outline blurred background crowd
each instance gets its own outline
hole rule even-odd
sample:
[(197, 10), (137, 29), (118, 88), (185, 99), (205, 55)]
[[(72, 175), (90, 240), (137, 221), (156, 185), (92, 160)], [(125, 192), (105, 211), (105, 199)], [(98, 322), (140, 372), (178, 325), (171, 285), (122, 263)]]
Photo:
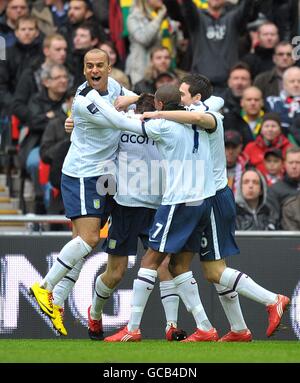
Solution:
[(16, 192), (11, 181), (15, 175), (21, 182), (18, 192), (23, 213), (30, 211), (24, 200), (24, 185), (28, 180), (32, 186), (32, 212), (39, 214), (64, 214), (60, 194), (60, 175), (62, 162), (70, 144), (70, 137), (64, 130), (64, 120), (69, 115), (76, 88), (84, 81), (83, 58), (87, 51), (95, 47), (108, 51), (113, 70), (111, 76), (127, 88), (138, 93), (154, 93), (159, 86), (168, 82), (177, 84), (188, 72), (197, 72), (206, 75), (212, 82), (215, 95), (223, 97), (225, 102), (223, 110), (228, 179), (237, 201), (237, 230), (300, 230), (300, 55), (300, 1), (296, 0), (164, 0), (0, 0), (0, 173), (5, 174), (11, 197)]

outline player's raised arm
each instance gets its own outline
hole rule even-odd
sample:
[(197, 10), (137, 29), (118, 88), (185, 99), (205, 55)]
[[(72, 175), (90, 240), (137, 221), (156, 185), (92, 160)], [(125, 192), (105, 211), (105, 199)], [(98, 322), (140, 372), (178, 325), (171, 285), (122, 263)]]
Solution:
[(205, 100), (204, 105), (208, 108), (206, 111), (210, 110), (211, 111), (219, 112), (222, 107), (223, 109), (224, 104), (224, 100), (222, 97), (214, 96), (213, 95), (209, 97), (209, 98)]
[[(96, 109), (96, 112), (98, 112), (108, 120), (112, 123), (112, 128), (120, 129), (121, 130), (130, 131), (137, 134), (143, 134), (143, 130), (141, 121), (127, 118), (123, 113), (116, 111), (114, 107), (110, 105), (106, 102), (103, 99), (97, 91), (93, 89), (88, 94), (88, 98), (93, 104)], [(101, 127), (101, 122), (98, 118), (97, 113), (90, 113), (88, 118), (94, 122), (97, 126)]]
[(216, 128), (216, 119), (214, 115), (206, 112), (190, 111), (158, 111), (154, 112), (147, 112), (143, 114), (143, 118), (156, 118), (169, 120), (184, 124), (191, 124), (196, 125), (204, 129), (213, 130)]

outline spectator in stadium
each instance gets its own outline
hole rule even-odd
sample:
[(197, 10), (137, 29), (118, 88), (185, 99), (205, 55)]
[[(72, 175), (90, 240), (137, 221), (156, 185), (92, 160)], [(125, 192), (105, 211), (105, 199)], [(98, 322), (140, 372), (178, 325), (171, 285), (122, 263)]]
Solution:
[(261, 25), (268, 20), (267, 19), (263, 13), (259, 12), (258, 13), (256, 19), (247, 23), (246, 28), (246, 32), (241, 35), (239, 41), (239, 56), (240, 58), (245, 56), (246, 54), (250, 53), (254, 53), (256, 47), (258, 43), (258, 33), (257, 28)]
[(58, 28), (62, 27), (67, 21), (68, 7), (68, 0), (35, 0), (32, 7), (31, 14), (38, 19), (38, 23), (39, 29), (47, 36), (57, 32)]
[(235, 196), (239, 186), (241, 175), (245, 169), (249, 161), (248, 157), (242, 150), (243, 146), (242, 137), (238, 131), (234, 130), (227, 130), (224, 134), (225, 149), (226, 161), (226, 167), (227, 171), (228, 185), (231, 189)]
[(250, 163), (264, 174), (265, 174), (266, 170), (264, 164), (264, 154), (268, 149), (273, 148), (280, 149), (284, 157), (287, 149), (293, 145), (290, 142), (282, 133), (281, 126), (281, 122), (279, 117), (277, 113), (266, 113), (263, 118), (260, 132), (255, 141), (251, 142), (247, 144), (244, 150), (245, 154), (248, 155)]
[(281, 213), (282, 211), (281, 228), (284, 230), (300, 231), (300, 194), (297, 194), (297, 195), (287, 198), (284, 202), (282, 206)]
[(266, 180), (268, 186), (272, 185), (283, 178), (284, 170), (284, 159), (282, 153), (280, 149), (272, 148), (266, 151), (264, 155), (264, 161), (265, 173), (263, 174)]
[(241, 62), (237, 62), (230, 70), (230, 71), (227, 83), (228, 86), (223, 95), (224, 101), (225, 102), (223, 110), (224, 114), (231, 112), (235, 109), (240, 110), (240, 100), (242, 96), (244, 90), (250, 86), (251, 86), (251, 74), (248, 66)]
[(98, 46), (98, 47), (108, 53), (110, 61), (111, 69), (110, 77), (114, 78), (117, 81), (123, 86), (128, 89), (132, 88), (131, 87), (130, 81), (128, 76), (127, 76), (123, 70), (123, 65), (120, 60), (114, 44), (114, 43), (110, 41), (100, 42)]
[(279, 28), (280, 40), (290, 41), (294, 35), (300, 34), (297, 28), (299, 15), (298, 0), (263, 0), (259, 6), (259, 10), (264, 13), (268, 20), (270, 20), (276, 24)]
[(28, 133), (21, 144), (19, 154), (20, 166), (26, 169), (33, 183), (35, 191), (35, 213), (40, 214), (45, 214), (44, 192), (39, 182), (38, 171), (40, 156), (40, 143), (48, 122), (53, 119), (60, 110), (65, 99), (65, 95), (68, 88), (68, 73), (64, 65), (54, 64), (51, 66), (47, 66), (42, 69), (41, 75), (41, 79), (44, 85), (43, 89), (32, 97), (28, 105), (29, 113)]
[(289, 42), (285, 41), (281, 41), (276, 45), (274, 50), (273, 61), (275, 65), (274, 68), (259, 74), (255, 77), (254, 81), (254, 85), (258, 87), (262, 91), (264, 99), (269, 96), (279, 96), (281, 91), (283, 90), (283, 74), (286, 69), (292, 66), (295, 62), (292, 55), (293, 47)]
[(150, 93), (155, 94), (155, 88), (154, 81), (158, 74), (162, 72), (166, 72), (170, 70), (171, 62), (171, 58), (169, 50), (165, 47), (159, 45), (154, 47), (150, 51), (150, 61), (144, 72), (144, 78), (139, 81), (135, 84), (134, 89), (135, 93), (139, 94), (144, 93)]
[[(59, 34), (46, 36), (43, 42), (43, 57), (42, 57), (24, 70), (18, 82), (13, 100), (12, 110), (14, 115), (16, 115), (20, 121), (21, 125), (28, 125), (30, 116), (28, 106), (29, 101), (34, 94), (41, 91), (43, 87), (41, 79), (41, 73), (44, 68), (50, 65), (57, 64), (65, 65), (67, 55), (67, 43), (64, 37)], [(69, 80), (70, 87), (73, 83), (73, 76), (70, 75), (70, 82)]]
[[(287, 150), (285, 160), (285, 173), (284, 177), (269, 188), (268, 198), (269, 202), (274, 208), (278, 213), (281, 222), (282, 219), (282, 208), (286, 200), (291, 197), (300, 195), (300, 148), (292, 147)], [(298, 210), (293, 212), (298, 216)]]
[(176, 75), (175, 73), (168, 71), (169, 72), (165, 72), (159, 73), (154, 82), (155, 90), (155, 91), (161, 86), (168, 83), (179, 86), (179, 80)]
[(235, 199), (236, 203), (236, 230), (276, 230), (278, 225), (277, 220), (278, 216), (273, 207), (267, 203), (267, 184), (262, 174), (258, 170), (254, 169), (248, 169), (244, 171), (241, 177), (240, 185)]
[(274, 49), (276, 45), (279, 41), (278, 29), (276, 25), (267, 21), (258, 27), (258, 44), (255, 48), (254, 53), (250, 53), (244, 56), (241, 60), (249, 65), (252, 77), (255, 78), (259, 74), (268, 70), (271, 70), (274, 66), (273, 58), (274, 54)]
[(98, 48), (101, 49), (106, 48), (104, 49), (109, 55), (109, 57), (112, 68), (118, 69), (123, 71), (124, 69), (124, 61), (123, 63), (116, 49), (115, 44), (110, 40), (106, 40), (108, 41), (100, 41), (98, 45)]
[(108, 37), (99, 23), (97, 19), (94, 14), (91, 2), (88, 0), (69, 0), (68, 18), (62, 27), (58, 30), (66, 39), (69, 51), (73, 50), (73, 44), (74, 34), (79, 25), (87, 21), (92, 24), (97, 32), (97, 36), (100, 41), (104, 41), (108, 39)]
[(54, 25), (58, 28), (62, 26), (66, 23), (69, 6), (69, 0), (44, 0), (45, 4), (49, 7), (53, 17)]
[(191, 71), (197, 73), (202, 73), (210, 79), (214, 87), (214, 91), (216, 95), (222, 94), (226, 87), (226, 83), (230, 70), (238, 60), (238, 49), (239, 31), (242, 30), (246, 22), (252, 18), (255, 1), (243, 0), (236, 6), (232, 8), (225, 8), (225, 0), (208, 0), (208, 8), (204, 10), (199, 10), (192, 0), (180, 0), (182, 11), (190, 34), (193, 56)]
[(267, 97), (266, 102), (266, 110), (278, 113), (280, 117), (283, 130), (283, 133), (290, 138), (288, 133), (291, 133), (290, 128), (293, 123), (294, 119), (298, 117), (300, 112), (300, 68), (296, 66), (292, 66), (285, 70), (283, 77), (283, 89), (278, 97), (272, 96)]
[[(150, 55), (150, 49), (157, 45), (162, 45), (168, 48), (172, 61), (176, 56), (174, 54), (176, 51), (179, 38), (178, 33), (178, 28), (177, 23), (170, 19), (167, 15), (167, 10), (162, 0), (136, 0), (130, 11), (127, 21), (127, 25), (129, 36), (129, 55), (127, 56), (125, 73), (129, 76), (134, 87), (138, 81), (144, 79), (144, 72), (149, 63)], [(149, 90), (143, 89), (142, 92), (149, 92)]]
[(243, 137), (244, 146), (250, 142), (254, 140), (259, 133), (261, 128), (261, 124), (264, 113), (263, 106), (264, 105), (261, 91), (256, 87), (251, 86), (244, 90), (240, 101), (241, 108), (239, 114), (237, 108), (233, 112), (226, 115), (226, 128), (230, 126), (230, 129), (235, 130), (241, 133)]
[(21, 17), (29, 15), (29, 9), (28, 4), (26, 0), (8, 0), (4, 15), (0, 17), (0, 36), (5, 38), (5, 42), (6, 48), (13, 46), (17, 40), (16, 36), (14, 32), (17, 26), (17, 22)]
[(253, 87), (246, 88), (243, 93), (241, 100), (241, 116), (243, 121), (246, 122), (252, 133), (254, 140), (260, 132), (261, 127), (262, 119), (264, 115), (264, 111), (263, 109), (264, 105), (262, 93), (257, 87), (251, 86)]
[(240, 117), (241, 115), (241, 100), (243, 93), (245, 89), (251, 86), (251, 75), (249, 69), (247, 65), (242, 63), (238, 63), (231, 68), (230, 73), (228, 80), (228, 87), (223, 95), (224, 101), (223, 113), (224, 117), (223, 125), (225, 130), (229, 130), (236, 129), (242, 134), (243, 140), (244, 145), (249, 142), (253, 140), (253, 136), (251, 131), (249, 127), (245, 124), (236, 123), (237, 119), (241, 121)]
[(18, 19), (16, 26), (15, 33), (17, 40), (15, 45), (7, 49), (6, 60), (0, 62), (0, 110), (3, 109), (7, 115), (13, 111), (11, 109), (13, 96), (18, 82), (24, 70), (42, 56), (42, 39), (38, 29), (36, 19), (30, 16), (25, 16)]
[(74, 76), (74, 86), (77, 87), (85, 81), (85, 77), (83, 72), (84, 62), (84, 57), (87, 52), (92, 49), (98, 45), (99, 41), (98, 35), (94, 25), (89, 22), (84, 22), (78, 26), (75, 30), (73, 41), (73, 48), (70, 53), (67, 59), (68, 63), (68, 67), (71, 68), (71, 71)]

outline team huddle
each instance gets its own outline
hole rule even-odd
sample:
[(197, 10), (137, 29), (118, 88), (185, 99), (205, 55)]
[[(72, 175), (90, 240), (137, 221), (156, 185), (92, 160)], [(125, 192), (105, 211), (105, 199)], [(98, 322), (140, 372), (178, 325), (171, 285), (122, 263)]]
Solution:
[[(190, 74), (182, 79), (179, 87), (169, 84), (161, 86), (154, 95), (146, 94), (139, 96), (123, 88), (109, 76), (110, 68), (108, 55), (103, 50), (93, 49), (84, 56), (84, 73), (87, 81), (78, 88), (73, 104), (72, 117), (66, 124), (72, 130), (71, 145), (62, 169), (62, 193), (66, 214), (72, 221), (73, 239), (64, 246), (53, 265), (40, 284), (36, 282), (30, 289), (40, 308), (51, 320), (55, 329), (62, 335), (68, 335), (63, 320), (63, 304), (78, 278), (85, 259), (98, 244), (100, 229), (109, 218), (111, 223), (105, 247), (108, 257), (105, 271), (97, 277), (92, 302), (88, 309), (88, 332), (91, 339), (109, 342), (140, 341), (142, 337), (140, 327), (143, 313), (158, 276), (160, 281), (160, 294), (166, 318), (166, 339), (186, 342), (219, 341), (228, 342), (237, 341), (250, 342), (252, 335), (244, 320), (239, 302), (239, 294), (266, 306), (269, 322), (266, 335), (271, 336), (279, 326), (283, 314), (290, 302), (289, 297), (266, 290), (246, 274), (226, 266), (226, 257), (240, 253), (235, 241), (235, 201), (231, 190), (227, 185), (226, 164), (222, 116), (219, 112), (223, 105), (222, 98), (212, 96), (212, 88), (208, 78), (198, 74)], [(136, 254), (139, 237), (146, 250), (134, 283), (129, 322), (123, 329), (108, 337), (103, 335), (102, 314), (105, 304), (126, 271), (129, 255)], [(230, 326), (230, 331), (221, 338), (210, 322), (201, 301), (197, 284), (190, 267), (194, 254), (199, 254), (204, 277), (214, 285)], [(196, 330), (189, 336), (177, 327), (179, 296), (195, 320)], [(127, 113), (117, 111), (130, 109)]]

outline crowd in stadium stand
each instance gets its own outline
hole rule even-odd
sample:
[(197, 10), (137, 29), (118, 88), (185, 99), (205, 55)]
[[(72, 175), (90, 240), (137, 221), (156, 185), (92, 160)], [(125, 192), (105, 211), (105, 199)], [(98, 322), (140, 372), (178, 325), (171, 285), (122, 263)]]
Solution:
[[(14, 145), (17, 151), (15, 167), (30, 179), (34, 187), (34, 212), (38, 214), (63, 214), (64, 210), (59, 195), (60, 169), (70, 143), (69, 135), (64, 131), (64, 120), (70, 113), (73, 97), (78, 86), (84, 82), (83, 59), (86, 52), (94, 47), (108, 51), (112, 68), (111, 76), (127, 88), (139, 94), (155, 92), (162, 83), (178, 83), (188, 72), (198, 72), (208, 77), (214, 86), (214, 95), (223, 97), (225, 103), (223, 108), (228, 181), (236, 197), (237, 213), (237, 230), (300, 230), (300, 59), (300, 22), (300, 0), (164, 0), (1, 0), (0, 5), (0, 110), (1, 166), (2, 173), (7, 166), (6, 147)], [(43, 169), (50, 173), (46, 181), (41, 182)]]

